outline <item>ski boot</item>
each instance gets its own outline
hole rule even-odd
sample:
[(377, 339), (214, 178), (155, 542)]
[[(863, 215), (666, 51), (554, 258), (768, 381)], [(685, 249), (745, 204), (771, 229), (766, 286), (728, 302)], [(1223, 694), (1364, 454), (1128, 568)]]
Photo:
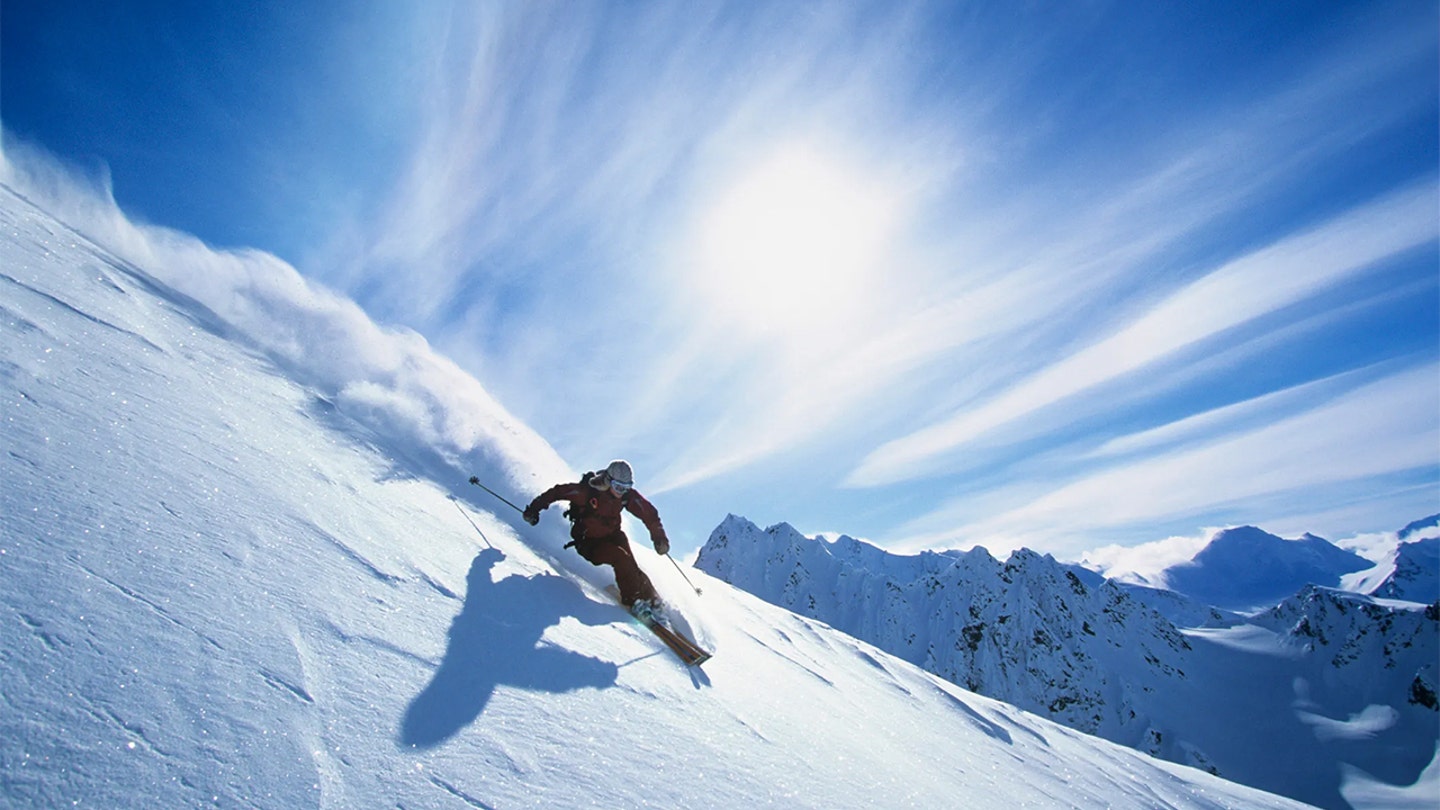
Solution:
[(637, 599), (630, 607), (631, 614), (642, 621), (648, 622), (663, 623), (663, 603), (657, 598), (652, 599)]

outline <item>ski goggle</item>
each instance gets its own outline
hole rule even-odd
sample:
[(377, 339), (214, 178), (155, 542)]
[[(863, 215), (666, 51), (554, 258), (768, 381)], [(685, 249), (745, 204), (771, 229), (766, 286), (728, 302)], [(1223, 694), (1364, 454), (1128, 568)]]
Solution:
[(623, 494), (632, 489), (633, 485), (629, 483), (622, 482), (611, 478), (610, 483), (611, 489), (617, 494)]

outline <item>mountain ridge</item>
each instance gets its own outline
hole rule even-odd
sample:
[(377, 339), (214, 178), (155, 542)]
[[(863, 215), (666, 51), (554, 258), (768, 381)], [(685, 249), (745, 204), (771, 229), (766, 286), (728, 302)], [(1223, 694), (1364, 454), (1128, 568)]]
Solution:
[[(910, 556), (858, 551), (853, 537), (835, 541), (806, 538), (786, 523), (763, 529), (733, 514), (718, 526), (696, 560), (696, 567), (783, 607), (827, 623), (965, 687), (1148, 753), (1329, 808), (1350, 806), (1340, 793), (1347, 767), (1383, 773), (1393, 786), (1410, 785), (1432, 766), (1436, 749), (1435, 710), (1424, 697), (1433, 692), (1438, 610), (1343, 593), (1311, 587), (1255, 619), (1200, 605), (1187, 597), (1106, 580), (1027, 549), (1016, 550), (1003, 564), (983, 549)], [(1358, 730), (1346, 717), (1368, 712), (1380, 719)], [(1189, 617), (1192, 626), (1180, 629), (1166, 614)], [(1242, 713), (1226, 706), (1247, 690)], [(1375, 740), (1368, 748), (1354, 741), (1364, 731)], [(1355, 706), (1354, 694), (1364, 694), (1376, 702)], [(1397, 745), (1411, 753), (1398, 759), (1389, 753)], [(1278, 758), (1275, 751), (1305, 752)]]

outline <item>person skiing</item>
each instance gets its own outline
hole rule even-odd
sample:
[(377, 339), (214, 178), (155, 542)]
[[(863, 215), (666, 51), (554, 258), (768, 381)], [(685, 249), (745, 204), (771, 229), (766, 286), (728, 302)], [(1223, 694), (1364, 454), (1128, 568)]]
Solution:
[(557, 501), (566, 500), (571, 505), (565, 514), (572, 522), (571, 534), (576, 551), (594, 566), (609, 565), (613, 568), (622, 603), (635, 615), (653, 617), (661, 605), (653, 584), (636, 562), (622, 527), (622, 509), (635, 515), (648, 529), (653, 546), (658, 554), (667, 555), (670, 545), (656, 508), (633, 487), (633, 472), (629, 463), (623, 460), (611, 461), (605, 470), (587, 474), (577, 483), (557, 484), (536, 497), (523, 511), (524, 520), (531, 525), (537, 525), (542, 511)]

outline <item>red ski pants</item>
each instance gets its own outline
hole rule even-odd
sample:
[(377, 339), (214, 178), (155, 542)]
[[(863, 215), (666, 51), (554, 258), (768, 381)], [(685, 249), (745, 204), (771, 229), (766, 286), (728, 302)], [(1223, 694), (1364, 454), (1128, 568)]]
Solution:
[(577, 540), (575, 547), (582, 557), (596, 566), (609, 565), (613, 568), (622, 603), (628, 607), (639, 599), (655, 600), (658, 596), (651, 581), (638, 565), (631, 551), (627, 537), (622, 531), (610, 536), (598, 539), (586, 538)]

